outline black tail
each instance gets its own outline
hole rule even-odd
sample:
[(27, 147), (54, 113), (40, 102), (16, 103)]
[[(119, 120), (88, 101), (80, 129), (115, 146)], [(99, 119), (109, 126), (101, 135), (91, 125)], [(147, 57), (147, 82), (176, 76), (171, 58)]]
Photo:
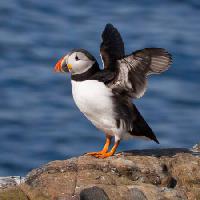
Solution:
[(133, 120), (133, 129), (130, 133), (131, 135), (140, 136), (144, 136), (150, 139), (155, 141), (155, 142), (159, 144), (159, 142), (156, 137), (152, 130), (142, 116), (134, 104), (133, 105), (133, 106), (135, 117)]

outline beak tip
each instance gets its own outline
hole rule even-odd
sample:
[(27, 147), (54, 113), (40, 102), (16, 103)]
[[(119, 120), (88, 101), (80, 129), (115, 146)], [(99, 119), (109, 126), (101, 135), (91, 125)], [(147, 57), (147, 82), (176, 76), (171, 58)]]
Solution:
[(61, 72), (62, 70), (62, 64), (63, 58), (61, 58), (56, 64), (54, 68), (54, 72)]

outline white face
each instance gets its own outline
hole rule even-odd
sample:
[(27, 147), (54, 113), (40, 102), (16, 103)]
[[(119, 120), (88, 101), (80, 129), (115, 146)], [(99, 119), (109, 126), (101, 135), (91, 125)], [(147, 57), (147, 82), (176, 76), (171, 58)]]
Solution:
[(92, 67), (92, 66), (95, 62), (94, 60), (90, 60), (84, 53), (80, 52), (74, 52), (71, 54), (66, 56), (65, 59), (64, 59), (68, 67), (70, 72), (73, 74), (81, 74), (85, 72), (90, 68)]

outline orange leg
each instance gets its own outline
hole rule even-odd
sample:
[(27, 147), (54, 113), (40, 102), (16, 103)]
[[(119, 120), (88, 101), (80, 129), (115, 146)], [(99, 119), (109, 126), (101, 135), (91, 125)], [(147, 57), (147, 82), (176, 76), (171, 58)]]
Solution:
[(120, 140), (116, 142), (115, 143), (110, 152), (106, 152), (102, 154), (98, 155), (95, 155), (95, 157), (100, 158), (106, 158), (112, 156), (115, 152), (118, 146), (119, 146)]
[(106, 142), (102, 150), (98, 152), (90, 152), (85, 155), (97, 156), (95, 155), (101, 155), (107, 153), (109, 147), (111, 142), (111, 137), (110, 136), (106, 136)]

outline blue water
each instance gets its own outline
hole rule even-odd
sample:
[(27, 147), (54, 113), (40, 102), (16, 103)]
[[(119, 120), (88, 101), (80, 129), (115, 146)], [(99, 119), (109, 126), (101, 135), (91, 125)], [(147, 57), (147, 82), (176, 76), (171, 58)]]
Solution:
[(173, 0), (161, 1), (157, 0), (151, 1), (122, 1), (118, 0), (114, 1), (70, 0), (66, 1), (62, 0), (7, 0), (0, 2), (0, 176), (13, 175), (24, 175), (30, 170), (52, 160), (59, 159), (64, 159), (82, 154), (86, 152), (100, 149), (104, 142), (104, 135), (89, 123), (78, 110), (73, 101), (71, 94), (70, 78), (62, 74), (53, 73), (53, 67), (57, 60), (72, 48), (81, 47), (88, 50), (97, 57), (100, 64), (99, 53), (100, 35), (106, 23), (110, 22), (117, 26), (123, 36), (127, 53), (146, 47), (162, 47), (167, 49), (172, 53), (174, 60), (173, 67), (167, 72), (159, 76), (152, 76), (149, 81), (149, 88), (144, 97), (135, 101), (137, 106), (156, 134), (161, 144), (139, 140), (123, 141), (118, 150), (170, 147), (189, 147), (200, 141), (200, 4), (198, 0), (185, 1)]

